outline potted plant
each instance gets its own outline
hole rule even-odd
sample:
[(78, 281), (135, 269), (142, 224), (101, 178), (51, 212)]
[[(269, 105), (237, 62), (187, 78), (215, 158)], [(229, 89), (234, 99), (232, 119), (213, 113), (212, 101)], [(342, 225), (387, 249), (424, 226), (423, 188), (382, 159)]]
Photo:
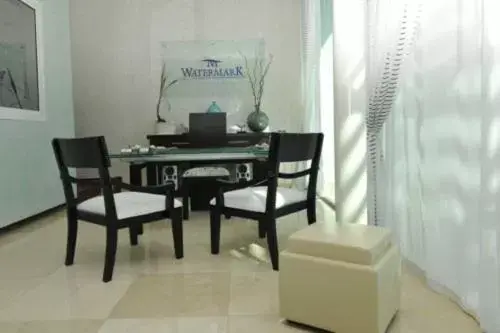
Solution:
[(269, 126), (269, 117), (261, 110), (262, 98), (264, 90), (265, 80), (271, 64), (273, 60), (273, 56), (269, 55), (268, 59), (261, 57), (256, 57), (251, 70), (247, 56), (244, 56), (245, 66), (245, 75), (249, 82), (252, 91), (254, 107), (253, 111), (249, 115), (247, 119), (247, 124), (250, 129), (255, 132), (262, 132)]
[(160, 78), (160, 86), (158, 98), (156, 106), (156, 134), (175, 134), (176, 126), (174, 122), (165, 119), (161, 117), (160, 112), (161, 106), (163, 101), (167, 101), (167, 108), (168, 112), (171, 112), (171, 106), (167, 99), (167, 95), (168, 89), (179, 82), (179, 80), (175, 79), (169, 82), (168, 77), (166, 71), (165, 63), (163, 63)]

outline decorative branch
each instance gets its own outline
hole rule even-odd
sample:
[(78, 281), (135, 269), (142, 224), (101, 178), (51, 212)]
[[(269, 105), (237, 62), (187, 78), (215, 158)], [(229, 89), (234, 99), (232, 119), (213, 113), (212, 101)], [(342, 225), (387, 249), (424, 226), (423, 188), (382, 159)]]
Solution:
[(265, 60), (267, 59), (260, 57), (256, 57), (251, 70), (249, 62), (246, 56), (242, 55), (245, 63), (245, 75), (249, 82), (252, 92), (255, 110), (256, 112), (260, 112), (261, 106), (265, 83), (265, 79), (268, 73), (271, 64), (273, 60), (273, 56), (271, 53), (266, 63)]
[(160, 112), (161, 102), (166, 98), (168, 89), (179, 82), (179, 78), (171, 81), (167, 84), (168, 77), (166, 71), (165, 63), (162, 64), (162, 69), (160, 79), (160, 85), (159, 94), (156, 107), (157, 122), (162, 123), (166, 122), (166, 120), (160, 116)]

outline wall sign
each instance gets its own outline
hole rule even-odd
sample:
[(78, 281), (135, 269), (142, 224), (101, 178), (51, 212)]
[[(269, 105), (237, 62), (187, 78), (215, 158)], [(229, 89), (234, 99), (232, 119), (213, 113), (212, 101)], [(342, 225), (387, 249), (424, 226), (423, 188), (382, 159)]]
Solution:
[(182, 73), (184, 79), (221, 79), (244, 78), (243, 66), (239, 65), (227, 67), (224, 66), (223, 61), (214, 59), (204, 59), (200, 61), (205, 65), (199, 68), (193, 67), (189, 67), (181, 68)]
[(257, 40), (225, 41), (176, 41), (162, 42), (158, 63), (152, 69), (152, 74), (155, 81), (160, 74), (162, 65), (164, 64), (169, 81), (178, 79), (178, 83), (168, 90), (166, 101), (162, 106), (161, 114), (162, 118), (187, 125), (189, 113), (206, 112), (214, 100), (222, 111), (227, 114), (228, 125), (244, 124), (249, 113), (253, 111), (252, 95), (250, 85), (245, 75), (245, 57), (251, 63), (258, 57), (262, 57), (265, 53), (265, 45), (263, 39)]
[(43, 67), (41, 41), (41, 11), (37, 0), (0, 0), (0, 119), (45, 120), (44, 107), (44, 96)]

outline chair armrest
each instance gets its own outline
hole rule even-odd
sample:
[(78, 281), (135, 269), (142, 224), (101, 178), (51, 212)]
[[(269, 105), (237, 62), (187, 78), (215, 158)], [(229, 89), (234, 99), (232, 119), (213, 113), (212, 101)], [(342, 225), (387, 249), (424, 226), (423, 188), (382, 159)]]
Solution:
[(163, 195), (168, 194), (173, 194), (175, 190), (175, 185), (173, 182), (169, 182), (163, 185), (153, 186), (142, 186), (134, 185), (122, 182), (119, 185), (121, 189), (124, 189), (129, 191), (146, 193), (153, 194), (159, 194)]
[[(78, 178), (72, 177), (70, 176), (69, 178), (71, 182), (76, 184), (79, 185), (94, 185), (99, 187), (103, 187), (101, 185), (101, 179), (99, 178)], [(114, 185), (118, 185), (122, 183), (122, 178), (120, 177), (111, 177), (111, 184)]]
[(265, 179), (260, 181), (238, 182), (230, 181), (222, 179), (217, 179), (217, 184), (221, 186), (219, 192), (225, 192), (232, 191), (240, 189), (262, 185), (266, 185), (269, 180), (268, 178)]
[(312, 170), (313, 169), (308, 169), (306, 170), (305, 170), (293, 173), (281, 173), (281, 171), (278, 175), (279, 178), (288, 179), (294, 179), (306, 176), (310, 174)]
[(216, 200), (216, 206), (220, 208), (224, 207), (224, 193), (226, 192), (252, 187), (261, 185), (265, 185), (269, 182), (270, 178), (266, 178), (266, 179), (259, 181), (242, 182), (238, 182), (230, 181), (222, 179), (217, 179), (217, 183), (220, 187), (215, 198)]

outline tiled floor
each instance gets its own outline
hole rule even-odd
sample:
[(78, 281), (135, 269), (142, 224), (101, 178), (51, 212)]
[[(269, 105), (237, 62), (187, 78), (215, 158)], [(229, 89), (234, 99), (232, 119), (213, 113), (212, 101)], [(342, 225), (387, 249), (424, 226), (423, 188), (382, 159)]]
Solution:
[[(307, 328), (287, 325), (278, 317), (277, 274), (271, 270), (264, 241), (258, 240), (256, 223), (235, 219), (223, 221), (221, 251), (219, 256), (209, 255), (209, 234), (207, 213), (193, 213), (190, 221), (185, 223), (185, 259), (178, 261), (173, 259), (172, 241), (168, 223), (158, 222), (147, 226), (138, 247), (129, 247), (127, 231), (121, 233), (114, 279), (110, 284), (101, 283), (104, 248), (104, 228), (81, 223), (75, 265), (71, 267), (63, 266), (66, 226), (63, 212), (55, 214), (22, 228), (0, 236), (0, 333), (132, 333), (169, 332), (182, 333), (194, 332), (219, 333), (314, 332)], [(415, 278), (405, 273), (403, 284), (402, 309), (391, 327), (390, 332), (426, 333), (449, 332), (460, 333), (480, 331), (476, 323), (445, 298), (430, 291)], [(282, 246), (290, 233), (305, 226), (305, 215), (299, 214), (280, 220), (279, 230)], [(327, 215), (330, 222), (334, 220), (332, 212), (322, 206), (319, 216)]]

